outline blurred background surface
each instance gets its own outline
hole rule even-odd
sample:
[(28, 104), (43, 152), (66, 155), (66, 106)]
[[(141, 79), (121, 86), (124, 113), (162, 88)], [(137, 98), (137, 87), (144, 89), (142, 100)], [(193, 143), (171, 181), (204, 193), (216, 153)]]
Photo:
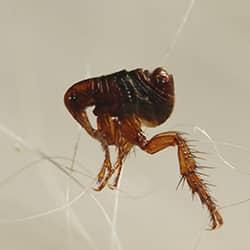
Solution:
[[(249, 113), (250, 87), (249, 67), (250, 63), (249, 1), (190, 1), (186, 0), (126, 1), (79, 1), (61, 1), (1, 0), (0, 5), (0, 28), (1, 32), (0, 63), (0, 146), (1, 150), (0, 207), (0, 248), (8, 250), (34, 249), (39, 250), (93, 249), (130, 250), (138, 249), (177, 250), (210, 249), (245, 250), (250, 248), (249, 232), (250, 228), (249, 202), (231, 206), (229, 205), (250, 198), (249, 133), (250, 120)], [(217, 185), (211, 190), (220, 206), (230, 206), (221, 210), (226, 224), (220, 229), (212, 232), (208, 231), (209, 215), (196, 198), (192, 201), (190, 192), (186, 186), (175, 191), (180, 177), (175, 149), (169, 149), (153, 156), (147, 155), (139, 149), (126, 160), (120, 188), (118, 192), (106, 189), (99, 194), (91, 190), (95, 185), (94, 179), (103, 160), (103, 153), (99, 144), (82, 131), (75, 160), (73, 176), (87, 189), (81, 187), (58, 168), (68, 171), (71, 166), (79, 131), (78, 126), (66, 110), (63, 103), (64, 92), (75, 82), (86, 78), (110, 73), (123, 69), (132, 69), (140, 67), (152, 70), (158, 66), (163, 66), (174, 75), (176, 90), (176, 104), (174, 112), (168, 122), (155, 129), (145, 129), (149, 137), (160, 131), (177, 129), (189, 132), (189, 137), (198, 139), (197, 149), (208, 153), (204, 164), (215, 168), (208, 171), (210, 183)], [(217, 149), (208, 139), (196, 126), (206, 131), (216, 142)]]

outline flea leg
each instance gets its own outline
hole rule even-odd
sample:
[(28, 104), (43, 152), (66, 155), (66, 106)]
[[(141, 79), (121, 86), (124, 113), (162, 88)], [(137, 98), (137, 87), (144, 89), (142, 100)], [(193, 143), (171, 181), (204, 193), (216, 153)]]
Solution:
[[(100, 183), (102, 182), (106, 173), (106, 169), (108, 172), (112, 171), (112, 167), (110, 159), (110, 154), (109, 149), (107, 145), (103, 144), (102, 146), (105, 153), (105, 157), (102, 167), (99, 172), (97, 176), (97, 182)], [(97, 189), (94, 190), (101, 191), (100, 187), (99, 185)], [(102, 189), (104, 187), (103, 185)]]
[(86, 112), (84, 111), (80, 112), (82, 113), (76, 113), (74, 117), (86, 131), (90, 136), (96, 139), (101, 139), (97, 137), (99, 136), (98, 130), (93, 128), (88, 118), (88, 116)]
[[(100, 117), (97, 118), (97, 122), (98, 128), (96, 129), (93, 128), (88, 118), (88, 114), (84, 111), (76, 115), (76, 119), (87, 132), (89, 135), (100, 142), (105, 153), (105, 158), (101, 169), (98, 174), (97, 179), (98, 183), (101, 183), (106, 173), (106, 170), (111, 171), (112, 167), (110, 159), (110, 154), (108, 146), (108, 142), (106, 137), (105, 128), (107, 122), (105, 121), (107, 120), (106, 116)], [(100, 190), (105, 187), (101, 185), (95, 189), (98, 191), (100, 191)]]
[(144, 136), (137, 121), (133, 117), (125, 118), (122, 123), (122, 135), (132, 143), (138, 146), (143, 150), (150, 154), (156, 153), (170, 146), (177, 146), (179, 163), (181, 176), (182, 176), (181, 181), (185, 181), (186, 180), (193, 194), (197, 194), (200, 199), (202, 204), (205, 204), (210, 214), (211, 218), (211, 229), (214, 229), (219, 226), (223, 224), (223, 219), (219, 212), (215, 203), (213, 199), (209, 193), (206, 185), (200, 175), (197, 171), (198, 166), (195, 160), (195, 156), (190, 149), (187, 143), (180, 133), (174, 131), (170, 132), (164, 132), (156, 135), (148, 141), (145, 136)]
[(129, 153), (133, 146), (133, 145), (127, 142), (125, 144), (120, 147), (119, 148), (118, 156), (114, 166), (114, 172), (117, 171), (117, 173), (114, 180), (113, 184), (110, 184), (109, 187), (111, 189), (116, 189), (118, 185), (122, 168), (123, 164), (124, 161), (126, 157)]
[(115, 172), (117, 172), (113, 185), (108, 186), (111, 188), (113, 188), (117, 187), (121, 171), (123, 161), (129, 152), (133, 145), (123, 138), (120, 133), (120, 126), (118, 122), (110, 116), (106, 114), (102, 114), (104, 115), (97, 117), (97, 122), (98, 130), (102, 132), (105, 139), (108, 145), (115, 145), (118, 149), (118, 153), (117, 160), (114, 165), (112, 169), (111, 167), (105, 168), (108, 170), (106, 174), (105, 175), (104, 170), (101, 170), (98, 176), (101, 176), (100, 180), (100, 184), (97, 190), (101, 190), (106, 186), (108, 182)]
[(110, 178), (112, 175), (114, 171), (111, 164), (110, 158), (110, 154), (108, 146), (114, 144), (114, 142), (116, 134), (116, 123), (112, 118), (112, 117), (106, 114), (97, 117), (97, 128), (99, 132), (102, 136), (102, 141), (101, 139), (102, 146), (105, 152), (105, 159), (102, 167), (98, 174), (98, 180), (99, 186), (94, 190), (99, 191), (100, 191), (106, 186), (107, 182)]

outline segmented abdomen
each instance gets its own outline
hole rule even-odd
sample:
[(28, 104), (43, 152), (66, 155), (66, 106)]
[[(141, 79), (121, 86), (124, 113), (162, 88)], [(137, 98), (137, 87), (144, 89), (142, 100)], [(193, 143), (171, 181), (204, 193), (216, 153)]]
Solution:
[(174, 89), (173, 85), (168, 87), (164, 86), (156, 86), (152, 80), (148, 72), (141, 69), (135, 69), (137, 70), (129, 71), (123, 70), (112, 74), (92, 79), (92, 83), (93, 97), (95, 101), (95, 106), (94, 113), (98, 115), (105, 112), (109, 113), (113, 116), (120, 116), (128, 114), (135, 114), (148, 125), (153, 126), (159, 125), (168, 118), (172, 111), (174, 103), (173, 99), (174, 95)]

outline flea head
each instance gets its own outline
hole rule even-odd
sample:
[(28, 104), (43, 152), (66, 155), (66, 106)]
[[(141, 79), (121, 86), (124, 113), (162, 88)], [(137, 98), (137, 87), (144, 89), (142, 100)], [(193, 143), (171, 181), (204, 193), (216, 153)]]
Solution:
[(70, 87), (66, 92), (64, 96), (64, 101), (65, 105), (74, 118), (77, 116), (88, 107), (92, 105), (93, 105), (93, 100), (89, 92), (88, 84), (85, 82), (79, 82)]

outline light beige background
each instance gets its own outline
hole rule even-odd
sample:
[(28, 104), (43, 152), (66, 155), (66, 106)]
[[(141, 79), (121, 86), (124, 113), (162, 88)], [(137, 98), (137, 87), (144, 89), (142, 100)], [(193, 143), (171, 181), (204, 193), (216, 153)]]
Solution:
[[(208, 153), (205, 164), (216, 168), (209, 171), (209, 181), (217, 186), (211, 190), (221, 206), (231, 204), (250, 197), (249, 161), (250, 137), (249, 97), (250, 33), (249, 1), (195, 1), (189, 17), (169, 57), (165, 56), (173, 40), (190, 2), (185, 0), (128, 1), (63, 1), (0, 0), (0, 99), (1, 125), (0, 146), (1, 150), (0, 221), (0, 248), (7, 250), (33, 249), (37, 250), (102, 249), (135, 250), (141, 249), (174, 250), (185, 249), (250, 250), (249, 232), (250, 228), (249, 202), (222, 210), (225, 222), (222, 228), (214, 232), (206, 231), (209, 221), (207, 212), (196, 198), (193, 202), (188, 188), (175, 190), (179, 177), (175, 148), (150, 157), (138, 149), (126, 161), (119, 194), (106, 189), (100, 193), (90, 191), (65, 208), (66, 203), (81, 194), (81, 188), (67, 178), (55, 165), (45, 160), (38, 162), (39, 154), (29, 150), (3, 131), (7, 128), (23, 138), (32, 146), (40, 149), (64, 167), (70, 166), (75, 144), (79, 130), (77, 125), (67, 112), (63, 104), (63, 94), (71, 84), (88, 76), (96, 76), (120, 70), (141, 67), (151, 69), (161, 65), (174, 74), (176, 87), (176, 108), (170, 120), (159, 128), (145, 130), (149, 136), (160, 131), (177, 128), (190, 132), (190, 138), (200, 138), (199, 147)], [(76, 159), (82, 163), (75, 166), (89, 176), (95, 177), (103, 158), (100, 146), (83, 132), (81, 138)], [(247, 148), (217, 144), (225, 159), (236, 166), (238, 170), (233, 170), (224, 164), (205, 137), (192, 131), (192, 126), (199, 126), (218, 142), (230, 142)], [(74, 173), (75, 177), (85, 186), (94, 186), (92, 178)], [(117, 216), (112, 230), (113, 210), (118, 203)], [(108, 213), (104, 217), (103, 209)]]

